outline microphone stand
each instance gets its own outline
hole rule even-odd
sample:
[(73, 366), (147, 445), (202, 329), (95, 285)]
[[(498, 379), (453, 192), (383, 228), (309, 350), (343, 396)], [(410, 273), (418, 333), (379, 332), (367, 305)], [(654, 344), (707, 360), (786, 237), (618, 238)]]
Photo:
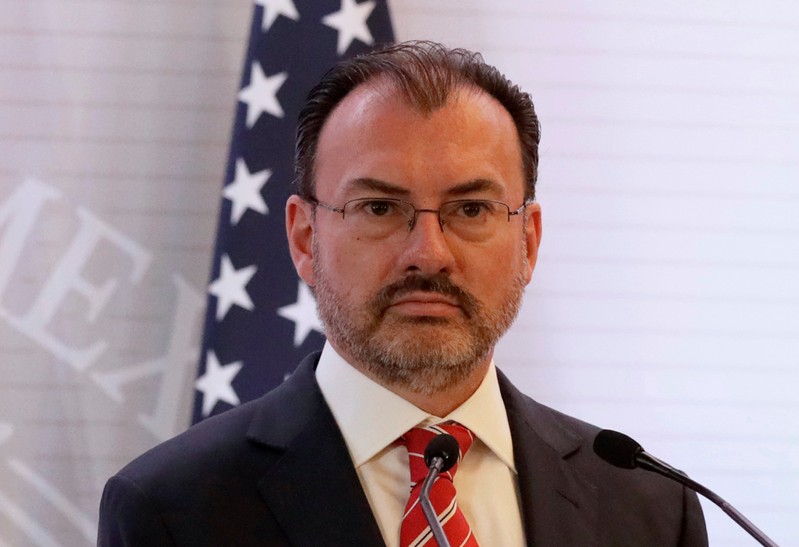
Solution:
[(451, 547), (438, 519), (429, 497), (430, 491), (444, 464), (444, 459), (438, 456), (432, 458), (429, 467), (429, 472), (422, 485), (419, 498), (423, 513), (430, 527), (432, 533), (439, 547)]

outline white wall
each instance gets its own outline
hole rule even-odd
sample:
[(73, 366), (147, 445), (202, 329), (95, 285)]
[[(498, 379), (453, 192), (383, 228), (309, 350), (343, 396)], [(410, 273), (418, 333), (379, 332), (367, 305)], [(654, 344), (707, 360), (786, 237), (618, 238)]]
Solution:
[[(556, 1), (400, 0), (391, 5), (398, 38), (428, 38), (477, 49), (533, 95), (543, 124), (540, 193), (545, 225), (540, 261), (519, 322), (501, 346), (497, 361), (531, 396), (597, 424), (628, 431), (653, 453), (681, 467), (731, 501), (783, 545), (799, 544), (799, 266), (799, 9), (792, 2)], [(133, 456), (186, 425), (213, 234), (250, 8), (249, 2), (0, 0), (0, 399), (0, 545), (81, 545), (93, 542), (97, 503), (104, 479)], [(717, 509), (705, 506), (714, 545), (752, 545)]]
[[(649, 451), (683, 469), (729, 500), (781, 544), (799, 544), (799, 295), (799, 7), (790, 2), (554, 1), (407, 0), (393, 4), (398, 39), (431, 38), (479, 50), (533, 96), (543, 127), (539, 197), (545, 222), (540, 260), (519, 321), (500, 349), (497, 362), (529, 393), (541, 401), (605, 427), (620, 429), (637, 438)], [(750, 545), (754, 543), (714, 506), (704, 505), (713, 545)]]

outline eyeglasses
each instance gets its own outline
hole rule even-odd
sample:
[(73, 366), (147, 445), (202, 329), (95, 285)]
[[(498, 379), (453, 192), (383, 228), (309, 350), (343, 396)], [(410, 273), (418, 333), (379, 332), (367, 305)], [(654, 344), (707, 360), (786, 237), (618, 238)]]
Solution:
[(340, 214), (357, 236), (375, 240), (386, 239), (396, 234), (410, 232), (414, 227), (419, 213), (436, 213), (441, 230), (452, 234), (465, 241), (480, 242), (488, 239), (514, 216), (519, 215), (533, 201), (527, 201), (511, 212), (509, 205), (499, 201), (475, 199), (456, 200), (443, 203), (439, 209), (420, 209), (408, 201), (392, 198), (361, 198), (348, 201), (340, 208), (323, 203), (312, 197), (308, 201), (315, 205)]

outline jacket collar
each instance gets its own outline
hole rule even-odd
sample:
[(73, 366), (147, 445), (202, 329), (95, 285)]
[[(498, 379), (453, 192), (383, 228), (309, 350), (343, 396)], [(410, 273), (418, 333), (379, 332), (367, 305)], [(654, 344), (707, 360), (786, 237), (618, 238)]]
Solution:
[(383, 540), (340, 432), (319, 390), (313, 373), (320, 354), (316, 353), (305, 358), (293, 375), (278, 388), (265, 396), (250, 425), (247, 436), (251, 441), (282, 452), (281, 456), (259, 481), (258, 486), (270, 509), (293, 545), (383, 545)]
[(598, 503), (596, 489), (572, 463), (574, 457), (583, 449), (581, 437), (574, 431), (568, 428), (555, 411), (537, 403), (517, 390), (502, 373), (498, 371), (500, 387), (507, 410), (509, 423), (513, 439), (514, 453), (518, 474), (523, 520), (528, 545), (545, 546), (576, 545), (596, 545), (598, 534)]

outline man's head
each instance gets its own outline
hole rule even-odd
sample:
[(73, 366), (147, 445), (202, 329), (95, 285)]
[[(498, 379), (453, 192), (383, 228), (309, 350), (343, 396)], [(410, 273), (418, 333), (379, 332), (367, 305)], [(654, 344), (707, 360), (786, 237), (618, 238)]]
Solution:
[(319, 137), (322, 127), (339, 102), (360, 84), (380, 78), (390, 81), (394, 88), (413, 107), (423, 113), (428, 113), (444, 105), (453, 91), (459, 88), (474, 86), (496, 99), (510, 114), (516, 127), (521, 148), (525, 181), (525, 199), (535, 200), (535, 186), (538, 173), (540, 127), (530, 95), (523, 92), (494, 67), (485, 63), (480, 54), (462, 49), (448, 49), (440, 44), (424, 41), (402, 43), (342, 62), (332, 68), (310, 92), (305, 106), (299, 114), (296, 144), (296, 163), (298, 194), (305, 198), (313, 196), (315, 184), (314, 168)]
[[(335, 99), (316, 122), (307, 107), (297, 146), (307, 152), (298, 160), (312, 162), (300, 175), (314, 179), (287, 203), (287, 227), (292, 256), (301, 278), (314, 289), (329, 341), (352, 364), (393, 390), (430, 395), (481, 379), (496, 342), (512, 323), (535, 264), (540, 232), (540, 209), (529, 200), (535, 164), (531, 173), (520, 140), (517, 118), (494, 96), (470, 80), (444, 76), (456, 57), (464, 67), (476, 63), (474, 56), (461, 51), (450, 54), (439, 46), (427, 44), (394, 47), (403, 61), (432, 55), (441, 61), (412, 68), (418, 81), (447, 82), (445, 95), (436, 88), (408, 94), (408, 82), (377, 71), (349, 86), (349, 92)], [(403, 64), (391, 55), (379, 52), (376, 57), (391, 66)], [(535, 121), (532, 105), (519, 117)], [(489, 75), (492, 69), (485, 67), (471, 71)]]

